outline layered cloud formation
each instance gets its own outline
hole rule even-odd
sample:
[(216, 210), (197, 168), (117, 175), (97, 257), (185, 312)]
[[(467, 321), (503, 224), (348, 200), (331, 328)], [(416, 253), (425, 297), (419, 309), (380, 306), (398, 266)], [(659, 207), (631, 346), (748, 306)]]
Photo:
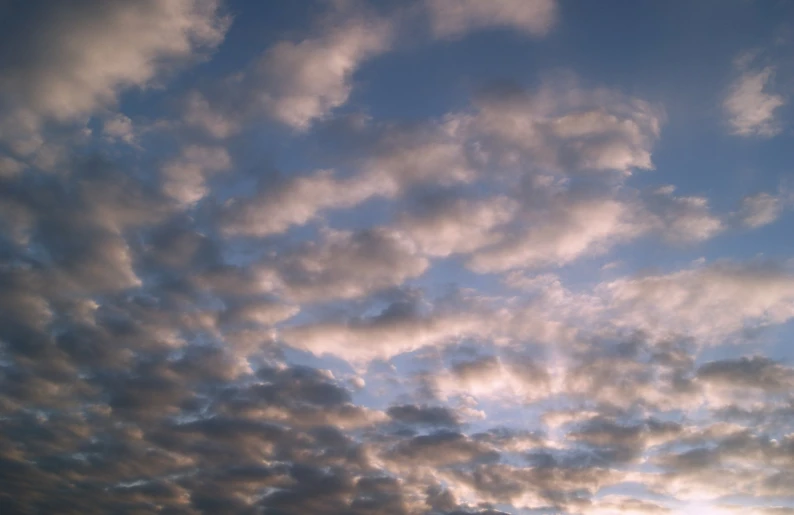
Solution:
[[(576, 9), (555, 0), (422, 0), (393, 3), (354, 1), (305, 2), (304, 10), (216, 0), (62, 0), (1, 5), (0, 72), (0, 514), (62, 513), (495, 515), (500, 514), (794, 514), (794, 368), (788, 344), (794, 312), (794, 265), (779, 228), (790, 223), (791, 187), (774, 174), (787, 138), (787, 66), (758, 51), (725, 51), (722, 92), (697, 130), (682, 128), (674, 94), (598, 79), (572, 69), (561, 57), (529, 78), (508, 66), (471, 84), (463, 98), (431, 93), (447, 72), (417, 71), (410, 83), (430, 82), (425, 92), (439, 107), (397, 116), (388, 106), (414, 94), (380, 81), (399, 60), (422, 60), (460, 47), (450, 91), (499, 59), (499, 52), (549, 52), (565, 43)], [(727, 171), (673, 169), (680, 149), (667, 126), (689, 137), (693, 130), (710, 156), (716, 138), (725, 154), (744, 136), (757, 162), (741, 162), (740, 182)], [(699, 154), (689, 166), (714, 164)], [(259, 46), (259, 24), (271, 31)]]

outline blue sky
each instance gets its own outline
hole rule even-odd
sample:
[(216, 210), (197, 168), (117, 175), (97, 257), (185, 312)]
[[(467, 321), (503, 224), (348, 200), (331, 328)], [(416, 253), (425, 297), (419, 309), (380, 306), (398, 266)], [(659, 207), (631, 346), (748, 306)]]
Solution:
[(237, 1), (231, 0), (9, 1), (0, 9), (0, 513), (336, 514), (780, 515), (794, 512), (794, 357), (790, 345), (794, 312), (793, 210), (794, 4), (785, 1), (363, 0)]

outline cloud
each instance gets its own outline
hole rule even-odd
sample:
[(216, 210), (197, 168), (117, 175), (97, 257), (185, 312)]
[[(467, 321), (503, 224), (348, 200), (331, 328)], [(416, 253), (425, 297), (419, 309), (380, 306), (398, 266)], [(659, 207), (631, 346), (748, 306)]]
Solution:
[(266, 51), (255, 65), (254, 78), (257, 88), (254, 95), (268, 113), (276, 119), (298, 130), (306, 130), (313, 121), (323, 117), (347, 101), (352, 89), (352, 75), (363, 61), (388, 49), (391, 38), (391, 27), (386, 20), (362, 18), (334, 27), (315, 38), (309, 38), (296, 43), (285, 41), (279, 43)]
[(726, 262), (660, 275), (651, 275), (630, 279), (620, 279), (600, 285), (597, 291), (606, 299), (615, 323), (641, 329), (660, 336), (674, 333), (715, 341), (745, 329), (772, 324), (780, 324), (790, 319), (794, 314), (794, 280), (787, 270), (771, 264)]
[(0, 178), (10, 178), (15, 176), (19, 174), (25, 168), (24, 164), (19, 161), (7, 156), (0, 156)]
[[(538, 87), (491, 86), (449, 112), (418, 120), (410, 109), (389, 122), (375, 105), (370, 114), (342, 114), (363, 64), (406, 41), (427, 15), (437, 38), (454, 39), (478, 30), (502, 27), (540, 37), (553, 26), (557, 4), (549, 2), (418, 2), (409, 8), (333, 0), (309, 30), (278, 36), (239, 73), (218, 77), (227, 62), (197, 67), (186, 83), (165, 80), (218, 47), (229, 22), (220, 3), (210, 0), (71, 1), (0, 6), (5, 29), (0, 60), (12, 73), (0, 79), (0, 116), (7, 156), (0, 159), (0, 513), (61, 513), (505, 515), (518, 512), (594, 515), (739, 509), (726, 503), (747, 502), (746, 512), (779, 513), (794, 480), (794, 370), (779, 344), (794, 313), (794, 281), (790, 261), (698, 260), (683, 268), (663, 259), (660, 270), (621, 272), (651, 263), (643, 238), (666, 240), (674, 253), (740, 226), (758, 228), (779, 218), (790, 202), (786, 189), (747, 196), (733, 213), (714, 211), (725, 200), (635, 184), (634, 171), (649, 169), (664, 117), (662, 108), (612, 89), (592, 88), (566, 74), (540, 79)], [(162, 87), (166, 90), (129, 99), (134, 110), (115, 110), (125, 90)], [(252, 21), (235, 33), (229, 53), (245, 56)], [(168, 105), (185, 108), (185, 119), (148, 120)], [(287, 173), (257, 173), (262, 154)], [(619, 268), (583, 261), (599, 255)]]
[[(123, 238), (124, 230), (153, 223), (162, 219), (167, 211), (160, 196), (148, 186), (128, 176), (114, 165), (101, 159), (75, 163), (82, 173), (75, 173), (75, 187), (67, 187), (57, 179), (42, 182), (35, 189), (18, 183), (3, 194), (12, 198), (16, 210), (16, 231), (20, 244), (31, 241), (38, 245), (51, 264), (51, 268), (45, 271), (55, 283), (66, 290), (77, 288), (86, 291), (125, 288), (138, 285), (139, 279), (133, 269), (134, 251)], [(25, 248), (19, 248), (19, 252), (25, 252)]]
[(263, 419), (298, 426), (308, 426), (329, 425), (342, 429), (365, 427), (385, 421), (386, 417), (383, 413), (353, 404), (351, 395), (347, 390), (337, 384), (333, 375), (329, 372), (306, 367), (263, 367), (257, 371), (257, 377), (264, 382), (246, 387), (242, 386), (227, 390), (216, 407), (217, 411), (225, 416), (242, 417), (246, 419)]
[[(353, 149), (361, 151), (352, 162), (358, 173), (344, 176), (327, 169), (275, 182), (262, 182), (256, 194), (227, 202), (221, 225), (226, 234), (260, 236), (280, 233), (313, 220), (327, 210), (350, 208), (376, 197), (399, 198), (413, 187), (424, 184), (472, 184), (493, 167), (535, 176), (545, 170), (576, 174), (590, 169), (628, 173), (632, 167), (651, 168), (650, 147), (658, 135), (661, 115), (648, 104), (607, 90), (585, 91), (569, 81), (546, 85), (536, 92), (478, 99), (476, 114), (453, 113), (440, 120), (406, 126), (383, 124), (357, 126), (351, 134)], [(492, 248), (482, 251), (491, 257), (474, 257), (475, 261), (511, 261), (507, 254), (515, 255), (514, 261), (523, 261), (519, 248), (512, 250), (503, 247), (533, 248), (549, 234), (562, 233), (558, 241), (543, 244), (559, 248), (549, 253), (538, 249), (526, 260), (529, 265), (570, 261), (587, 252), (597, 253), (615, 242), (630, 239), (646, 229), (629, 221), (637, 207), (625, 202), (577, 198), (567, 207), (562, 196), (552, 222), (548, 227), (535, 229), (523, 243), (501, 242), (508, 235), (490, 234), (490, 230), (509, 221), (516, 208), (515, 199), (497, 196), (490, 200), (455, 201), (399, 220), (397, 228), (413, 238), (431, 255), (466, 253), (490, 243)], [(720, 224), (705, 212), (705, 202), (694, 198), (677, 198), (681, 213), (668, 209), (670, 226), (685, 237), (703, 238), (712, 235)], [(477, 223), (456, 224), (465, 208), (477, 217)], [(445, 241), (429, 242), (429, 231), (440, 230), (443, 224)], [(503, 270), (517, 266), (512, 263), (481, 265)], [(587, 218), (587, 227), (581, 227), (578, 218)], [(586, 212), (597, 211), (600, 222)], [(609, 105), (614, 112), (601, 112)], [(685, 214), (686, 203), (693, 205)]]
[[(625, 410), (635, 407), (664, 410), (693, 408), (702, 402), (698, 385), (693, 383), (691, 358), (686, 349), (665, 343), (653, 342), (657, 345), (653, 350), (631, 341), (627, 345), (613, 348), (596, 347), (589, 352), (562, 358), (565, 365), (559, 390), (567, 396), (583, 403), (596, 402), (607, 413), (614, 409)], [(552, 416), (549, 421), (553, 424), (592, 418), (593, 412), (588, 412), (572, 415), (565, 412)]]
[(741, 207), (738, 214), (741, 224), (746, 227), (753, 228), (758, 228), (773, 223), (782, 213), (787, 199), (781, 195), (774, 195), (767, 193), (760, 193), (753, 195), (747, 196), (742, 199)]
[(708, 198), (697, 196), (673, 196), (674, 188), (669, 186), (656, 189), (646, 202), (647, 216), (651, 219), (647, 222), (672, 242), (695, 242), (707, 240), (722, 232), (725, 228), (724, 222), (710, 211)]
[(202, 50), (211, 50), (221, 42), (230, 22), (216, 0), (176, 0), (165, 2), (138, 0), (130, 2), (100, 2), (85, 0), (77, 2), (35, 2), (20, 12), (23, 17), (15, 29), (5, 34), (9, 40), (2, 47), (22, 49), (22, 55), (4, 52), (2, 58), (6, 72), (0, 82), (0, 95), (5, 110), (0, 128), (0, 137), (8, 142), (19, 138), (18, 147), (21, 152), (33, 142), (40, 125), (47, 120), (72, 121), (116, 102), (119, 92), (126, 88), (147, 86), (163, 72), (183, 63), (196, 59)]
[(618, 473), (607, 469), (585, 466), (574, 468), (557, 466), (525, 468), (504, 463), (482, 464), (474, 469), (454, 471), (444, 477), (446, 481), (454, 487), (470, 492), (479, 502), (502, 503), (506, 502), (517, 508), (531, 509), (550, 508), (558, 510), (574, 503), (578, 495), (587, 495), (598, 490), (605, 485), (614, 483)]
[(183, 104), (183, 117), (184, 121), (188, 126), (198, 128), (204, 131), (213, 137), (219, 139), (224, 139), (240, 131), (241, 129), (241, 120), (229, 113), (225, 113), (222, 109), (212, 106), (204, 94), (194, 90), (186, 94)]
[(451, 310), (442, 310), (425, 314), (420, 312), (417, 306), (404, 301), (394, 303), (374, 316), (357, 318), (346, 322), (322, 322), (285, 329), (282, 336), (289, 345), (312, 352), (317, 355), (327, 354), (341, 356), (353, 362), (365, 363), (377, 358), (386, 359), (404, 353), (464, 336), (487, 334), (489, 328), (482, 316), (475, 313), (456, 312)]
[(392, 420), (411, 425), (443, 426), (452, 427), (458, 426), (460, 423), (456, 414), (448, 408), (433, 406), (399, 405), (388, 408), (388, 414)]
[[(573, 331), (564, 324), (549, 320), (530, 306), (517, 305), (509, 309), (465, 293), (429, 303), (421, 297), (396, 300), (370, 314), (331, 321), (323, 321), (285, 328), (281, 335), (288, 345), (311, 352), (319, 356), (326, 354), (341, 357), (360, 366), (377, 359), (387, 359), (420, 349), (439, 347), (469, 339), (494, 341), (504, 345), (520, 341), (545, 344), (566, 342), (573, 338)], [(518, 361), (516, 373), (523, 367), (527, 367), (522, 373), (536, 368), (529, 362)]]
[(282, 290), (288, 297), (304, 302), (313, 302), (331, 299), (343, 299), (359, 297), (401, 284), (408, 279), (417, 277), (424, 273), (428, 266), (427, 260), (416, 253), (413, 243), (388, 230), (373, 229), (359, 232), (327, 231), (322, 243), (310, 242), (292, 253), (280, 257), (273, 263), (264, 262), (259, 268), (259, 273), (272, 276), (276, 288)]
[(120, 141), (132, 145), (136, 143), (136, 135), (132, 120), (128, 117), (120, 113), (116, 113), (116, 114), (104, 122), (102, 130), (105, 137), (112, 141)]
[(555, 0), (495, 0), (491, 2), (483, 3), (476, 0), (425, 0), (426, 7), (429, 12), (434, 36), (447, 39), (459, 38), (472, 31), (495, 27), (500, 28), (509, 28), (535, 36), (545, 36), (553, 26), (557, 18), (557, 6)]
[(438, 202), (433, 199), (432, 204), (422, 211), (403, 215), (397, 223), (397, 230), (404, 233), (418, 245), (424, 253), (434, 256), (445, 257), (455, 253), (469, 253), (493, 243), (501, 239), (497, 229), (511, 220), (515, 215), (518, 206), (514, 200), (504, 196), (471, 201), (464, 199), (457, 199)]
[(709, 362), (698, 369), (697, 376), (700, 380), (710, 384), (735, 388), (756, 388), (772, 392), (788, 390), (794, 382), (794, 370), (766, 358), (758, 356), (748, 357), (743, 357), (736, 360), (726, 360)]
[(319, 170), (306, 175), (272, 181), (261, 181), (257, 192), (252, 196), (236, 198), (226, 203), (221, 218), (221, 228), (227, 235), (264, 236), (285, 232), (293, 226), (300, 226), (320, 217), (326, 211), (353, 207), (373, 198), (395, 199), (413, 186), (440, 182), (444, 184), (469, 183), (476, 177), (476, 170), (465, 144), (456, 132), (455, 124), (430, 122), (418, 127), (399, 127), (386, 124), (364, 127), (367, 133), (362, 140), (357, 140), (355, 147), (360, 152), (351, 163), (357, 173), (343, 177), (332, 170)]
[[(502, 272), (517, 269), (533, 269), (566, 265), (580, 259), (605, 254), (616, 246), (645, 236), (658, 235), (675, 244), (701, 242), (715, 237), (727, 229), (726, 216), (712, 213), (707, 198), (696, 196), (674, 196), (671, 187), (662, 187), (649, 194), (642, 194), (624, 186), (606, 195), (564, 185), (549, 188), (546, 184), (533, 188), (522, 203), (524, 207), (507, 218), (505, 209), (516, 205), (514, 199), (494, 200), (494, 207), (486, 207), (485, 200), (478, 204), (470, 203), (478, 211), (474, 223), (460, 215), (445, 223), (440, 214), (432, 213), (420, 221), (419, 214), (412, 215), (411, 227), (422, 237), (418, 229), (423, 222), (436, 235), (452, 242), (455, 234), (466, 243), (457, 252), (467, 251), (469, 255), (467, 266), (478, 273)], [(486, 209), (502, 208), (502, 218), (493, 220)], [(747, 218), (752, 216), (747, 209), (769, 209), (763, 205), (743, 209), (740, 216)], [(477, 222), (481, 216), (484, 224), (481, 228)], [(761, 211), (757, 216), (767, 216)]]
[(632, 239), (643, 232), (643, 227), (635, 222), (637, 215), (634, 206), (612, 199), (584, 198), (568, 198), (561, 196), (553, 200), (549, 212), (531, 213), (525, 221), (525, 232), (502, 240), (475, 253), (469, 261), (469, 267), (480, 273), (497, 272), (520, 268), (534, 268), (542, 266), (561, 266), (585, 255), (596, 255), (604, 252), (616, 243)]
[(208, 193), (209, 189), (205, 183), (207, 176), (211, 174), (228, 170), (231, 166), (231, 160), (226, 150), (222, 147), (203, 147), (192, 145), (183, 149), (181, 156), (168, 162), (162, 167), (163, 181), (163, 192), (179, 203), (185, 205), (193, 204), (200, 200)]
[(432, 377), (434, 390), (439, 397), (445, 400), (457, 395), (470, 395), (483, 403), (495, 399), (528, 403), (544, 399), (552, 393), (552, 378), (550, 372), (545, 368), (543, 363), (537, 363), (527, 358), (510, 356), (504, 359), (494, 356), (488, 356), (470, 360), (454, 362), (448, 370), (436, 373)]
[[(417, 124), (385, 124), (375, 127), (378, 138), (374, 142), (369, 139), (363, 139), (362, 156), (356, 160), (360, 168), (369, 174), (382, 177), (389, 183), (394, 183), (401, 189), (413, 184), (433, 183), (445, 186), (474, 181), (478, 174), (477, 161), (479, 157), (477, 146), (467, 140), (465, 121), (453, 114), (439, 119)], [(373, 151), (365, 151), (368, 146), (373, 146)]]
[(318, 20), (317, 27), (301, 39), (279, 41), (263, 52), (240, 73), (233, 75), (202, 91), (194, 90), (187, 94), (184, 104), (185, 120), (189, 125), (201, 128), (216, 138), (225, 138), (237, 132), (258, 115), (265, 115), (297, 131), (306, 132), (314, 123), (327, 117), (337, 108), (346, 104), (353, 90), (353, 77), (358, 68), (368, 60), (389, 50), (394, 40), (393, 20), (338, 1)]
[(616, 515), (620, 514), (633, 515), (662, 515), (674, 513), (673, 510), (659, 503), (633, 498), (628, 496), (614, 495), (608, 495), (593, 502), (591, 506), (581, 511), (586, 515)]
[(352, 207), (376, 195), (388, 194), (389, 190), (377, 177), (365, 176), (344, 179), (336, 178), (331, 170), (321, 170), (310, 175), (283, 180), (277, 184), (263, 186), (260, 193), (252, 197), (239, 199), (226, 203), (223, 215), (222, 228), (227, 234), (234, 235), (264, 236), (284, 232), (292, 226), (305, 224), (319, 216), (323, 211)]
[(570, 439), (586, 443), (600, 459), (617, 463), (634, 461), (641, 457), (648, 448), (673, 440), (682, 433), (682, 427), (676, 423), (667, 423), (654, 420), (647, 421), (642, 424), (631, 425), (621, 424), (607, 418), (596, 417), (588, 420), (579, 427), (567, 435)]
[(579, 85), (577, 79), (569, 74), (559, 74), (548, 78), (536, 91), (528, 92), (513, 88), (496, 88), (481, 95), (475, 102), (476, 112), (470, 123), (478, 138), (484, 140), (486, 154), (493, 153), (494, 160), (503, 166), (524, 166), (534, 170), (568, 173), (600, 171), (615, 171), (629, 174), (632, 169), (652, 169), (651, 150), (653, 144), (659, 136), (664, 115), (660, 108), (642, 100), (629, 97), (607, 89), (586, 90)]
[(781, 128), (776, 116), (776, 111), (787, 103), (785, 98), (781, 95), (770, 92), (769, 87), (774, 76), (775, 66), (768, 66), (761, 68), (750, 68), (748, 64), (739, 67), (740, 74), (731, 85), (727, 96), (723, 102), (723, 106), (734, 135), (745, 136), (771, 137), (779, 133)]
[[(717, 424), (702, 433), (703, 440), (688, 450), (664, 452), (653, 461), (666, 472), (644, 478), (647, 484), (655, 491), (674, 496), (681, 500), (701, 501), (706, 500), (715, 500), (728, 495), (743, 495), (755, 500), (761, 507), (773, 504), (768, 496), (778, 495), (773, 486), (781, 471), (769, 471), (768, 464), (788, 471), (791, 466), (790, 439), (787, 435), (779, 439), (771, 439), (768, 435), (756, 434), (742, 427), (726, 426), (718, 429)], [(716, 470), (723, 472), (718, 479), (713, 477)]]
[(794, 513), (794, 508), (782, 506), (757, 506), (749, 507), (741, 505), (737, 505), (721, 504), (719, 508), (721, 510), (727, 514), (741, 513), (749, 515), (789, 515)]
[(483, 463), (498, 461), (500, 455), (488, 445), (453, 431), (439, 431), (426, 435), (420, 435), (399, 443), (388, 452), (387, 459), (395, 461), (409, 467), (427, 466), (440, 467), (464, 463), (476, 462)]
[(268, 327), (272, 326), (289, 319), (299, 312), (299, 307), (270, 300), (262, 299), (255, 299), (246, 301), (233, 303), (225, 309), (220, 320), (222, 324), (234, 325), (238, 324), (240, 325), (251, 324)]

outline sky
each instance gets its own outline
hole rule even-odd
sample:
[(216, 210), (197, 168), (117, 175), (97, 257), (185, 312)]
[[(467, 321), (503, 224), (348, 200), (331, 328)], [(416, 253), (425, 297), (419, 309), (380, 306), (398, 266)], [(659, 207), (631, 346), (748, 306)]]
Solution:
[(0, 0), (0, 514), (632, 515), (794, 515), (794, 174), (794, 2), (782, 0), (289, 0)]

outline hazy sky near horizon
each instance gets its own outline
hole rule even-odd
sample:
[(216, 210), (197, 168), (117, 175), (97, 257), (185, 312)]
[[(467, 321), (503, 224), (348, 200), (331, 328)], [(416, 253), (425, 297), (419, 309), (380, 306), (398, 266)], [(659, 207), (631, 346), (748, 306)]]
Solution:
[(779, 0), (403, 0), (0, 0), (0, 513), (5, 514), (630, 515), (794, 515), (794, 107), (794, 2)]

